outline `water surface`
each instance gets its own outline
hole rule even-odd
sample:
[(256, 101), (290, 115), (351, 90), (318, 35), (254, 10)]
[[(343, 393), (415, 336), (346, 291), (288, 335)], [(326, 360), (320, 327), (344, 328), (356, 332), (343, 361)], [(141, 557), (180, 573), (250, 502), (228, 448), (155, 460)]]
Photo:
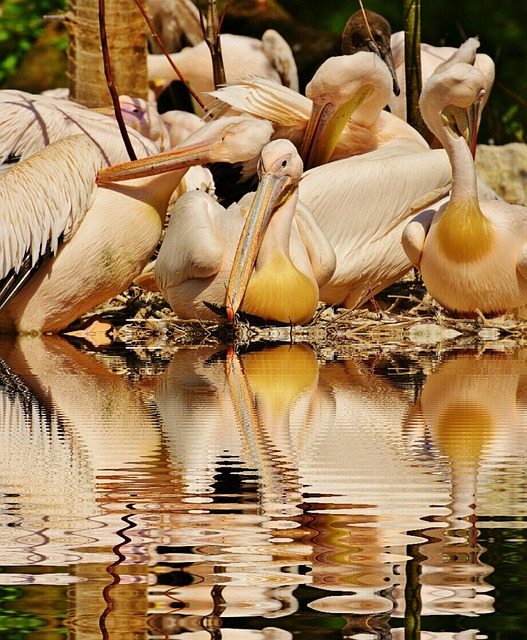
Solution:
[(124, 347), (96, 353), (51, 336), (0, 341), (3, 363), (0, 390), (0, 637), (8, 640), (66, 638), (72, 640), (169, 638), (262, 640), (367, 638), (480, 639), (527, 638), (525, 524), (527, 513), (525, 458), (527, 447), (527, 356), (525, 350), (355, 354), (343, 359), (298, 343), (236, 353), (212, 346), (175, 349), (171, 355), (150, 351), (147, 359)]

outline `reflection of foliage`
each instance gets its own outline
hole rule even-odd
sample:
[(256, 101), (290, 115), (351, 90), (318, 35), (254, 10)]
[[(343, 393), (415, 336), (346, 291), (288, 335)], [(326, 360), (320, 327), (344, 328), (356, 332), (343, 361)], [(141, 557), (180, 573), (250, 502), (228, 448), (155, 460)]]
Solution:
[[(29, 51), (44, 29), (44, 23), (43, 16), (65, 9), (66, 5), (65, 0), (6, 0), (0, 8), (0, 84), (7, 77), (15, 72), (23, 55)], [(63, 48), (67, 43), (64, 41), (56, 43)]]
[(18, 600), (22, 597), (24, 591), (19, 588), (13, 587), (0, 587), (0, 632), (2, 640), (17, 640), (27, 635), (34, 633), (35, 630), (41, 628), (46, 625), (45, 620), (32, 614), (11, 610), (8, 603)]

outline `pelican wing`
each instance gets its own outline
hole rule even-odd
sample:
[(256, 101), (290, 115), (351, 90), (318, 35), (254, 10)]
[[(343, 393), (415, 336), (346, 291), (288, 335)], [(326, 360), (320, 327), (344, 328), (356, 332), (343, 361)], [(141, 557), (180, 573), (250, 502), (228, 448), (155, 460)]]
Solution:
[[(116, 120), (111, 116), (91, 110), (68, 100), (13, 90), (2, 90), (0, 94), (0, 129), (2, 133), (0, 141), (0, 173), (10, 168), (15, 163), (26, 158), (45, 146), (68, 135), (85, 134), (98, 146), (108, 166), (129, 160)], [(158, 146), (129, 127), (128, 132), (137, 157), (144, 157), (158, 153)]]
[(0, 176), (0, 306), (4, 306), (23, 285), (42, 261), (55, 254), (62, 242), (66, 242), (76, 230), (94, 199), (96, 175), (106, 165), (105, 159), (100, 150), (88, 137), (79, 135), (65, 138), (43, 149)]
[(257, 77), (252, 77), (233, 84), (229, 84), (207, 94), (217, 98), (206, 109), (215, 117), (219, 114), (224, 113), (225, 104), (242, 113), (246, 113), (256, 117), (266, 119), (278, 124), (291, 127), (305, 127), (310, 117), (312, 103), (310, 99), (291, 89), (271, 80)]
[[(321, 299), (330, 304), (341, 304), (353, 308), (400, 277), (412, 267), (401, 245), (402, 228), (419, 209), (434, 201), (449, 188), (451, 176), (450, 164), (444, 150), (423, 151), (406, 154), (392, 152), (403, 145), (399, 142), (385, 146), (377, 151), (319, 166), (305, 173), (299, 185), (300, 198), (310, 209), (335, 251), (337, 262), (335, 271), (329, 282), (321, 288)], [(391, 156), (388, 147), (392, 148)]]
[[(450, 165), (445, 150), (422, 151), (404, 154), (405, 141), (388, 144), (374, 152), (337, 161), (317, 167), (305, 173), (300, 184), (300, 198), (311, 210), (334, 248), (346, 247), (346, 253), (353, 253), (355, 247), (367, 242), (371, 243), (385, 236), (413, 213), (435, 201), (447, 192), (450, 187), (451, 173)], [(328, 189), (323, 185), (332, 185)]]

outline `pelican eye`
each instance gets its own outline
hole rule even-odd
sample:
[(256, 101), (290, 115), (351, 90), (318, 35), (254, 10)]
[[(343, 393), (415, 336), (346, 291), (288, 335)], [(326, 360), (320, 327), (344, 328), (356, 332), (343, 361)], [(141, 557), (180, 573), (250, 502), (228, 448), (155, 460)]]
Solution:
[(283, 168), (286, 168), (287, 164), (287, 160), (285, 159), (284, 159), (281, 164), (282, 169)]

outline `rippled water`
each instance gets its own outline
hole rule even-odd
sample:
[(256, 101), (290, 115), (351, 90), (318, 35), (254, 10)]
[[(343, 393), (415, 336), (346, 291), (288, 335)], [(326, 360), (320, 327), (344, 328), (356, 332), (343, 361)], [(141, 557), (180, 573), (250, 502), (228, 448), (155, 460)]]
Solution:
[(0, 639), (5, 640), (67, 638), (71, 640), (169, 638), (262, 640), (368, 638), (467, 640), (527, 638), (527, 554), (526, 549), (527, 353), (523, 350), (413, 354), (356, 354), (346, 359), (317, 354), (306, 345), (285, 345), (237, 354), (213, 347), (181, 348), (168, 357), (152, 351), (146, 359), (125, 348), (92, 354), (57, 337), (0, 340), (0, 355), (4, 361), (0, 386)]

